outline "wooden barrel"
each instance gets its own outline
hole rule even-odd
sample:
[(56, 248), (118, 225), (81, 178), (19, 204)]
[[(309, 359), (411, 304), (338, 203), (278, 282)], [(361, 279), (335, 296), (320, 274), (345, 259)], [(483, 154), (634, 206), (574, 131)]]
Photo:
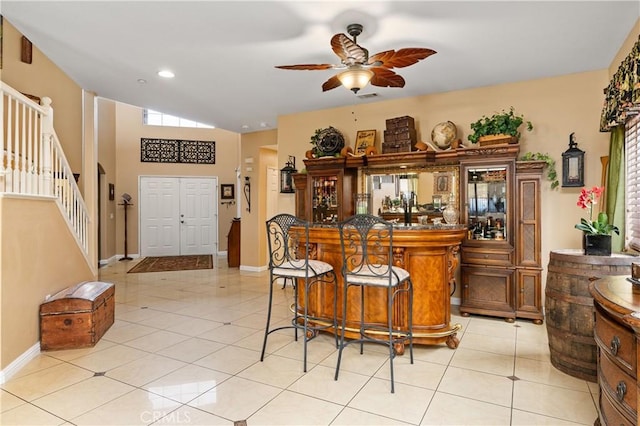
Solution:
[(588, 288), (590, 282), (606, 276), (617, 275), (631, 275), (631, 262), (638, 260), (637, 256), (614, 253), (610, 256), (600, 256), (584, 255), (582, 250), (557, 250), (550, 253), (545, 293), (545, 310), (551, 362), (556, 368), (572, 376), (597, 383), (597, 351), (593, 333), (594, 325), (593, 301)]

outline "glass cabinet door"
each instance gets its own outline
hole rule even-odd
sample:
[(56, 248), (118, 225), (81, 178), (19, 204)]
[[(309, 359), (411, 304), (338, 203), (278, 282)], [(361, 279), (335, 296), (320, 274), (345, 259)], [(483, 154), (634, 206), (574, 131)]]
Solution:
[(338, 221), (338, 201), (339, 197), (338, 190), (338, 180), (337, 176), (322, 176), (318, 177), (313, 177), (312, 206), (313, 222), (318, 223), (333, 223)]
[(467, 186), (466, 190), (467, 200), (465, 200), (467, 207), (467, 222), (469, 226), (469, 238), (477, 240), (507, 240), (510, 219), (508, 206), (509, 198), (507, 180), (507, 167), (498, 167), (474, 167), (466, 170)]

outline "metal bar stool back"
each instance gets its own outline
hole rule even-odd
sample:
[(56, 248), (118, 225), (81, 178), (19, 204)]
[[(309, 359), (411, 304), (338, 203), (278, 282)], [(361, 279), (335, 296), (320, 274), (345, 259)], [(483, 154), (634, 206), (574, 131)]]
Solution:
[[(403, 350), (405, 343), (409, 343), (410, 361), (413, 365), (413, 339), (412, 330), (413, 290), (409, 271), (394, 265), (393, 236), (393, 225), (377, 216), (361, 214), (351, 217), (338, 224), (339, 229), (342, 255), (343, 301), (339, 349), (335, 378), (338, 379), (343, 349), (350, 344), (359, 342), (362, 355), (364, 343), (374, 343), (386, 345), (389, 350), (389, 357), (391, 384), (391, 392), (394, 393), (394, 376), (393, 361), (396, 355), (396, 348)], [(386, 291), (386, 319), (375, 318), (375, 312), (365, 312), (366, 308), (375, 307), (366, 301), (366, 295), (370, 295), (372, 291)], [(345, 342), (345, 334), (347, 330), (347, 314), (359, 303), (359, 329), (355, 331), (358, 337)], [(408, 297), (408, 303), (403, 316), (395, 303), (399, 297)], [(349, 298), (349, 291), (351, 287), (359, 288), (359, 296), (352, 292)]]
[[(338, 329), (336, 316), (338, 299), (334, 296), (333, 309), (328, 320), (314, 312), (309, 313), (310, 301), (319, 296), (320, 285), (331, 285), (336, 293), (336, 276), (331, 265), (322, 261), (311, 259), (311, 245), (309, 241), (309, 223), (289, 214), (279, 214), (266, 221), (269, 258), (270, 286), (267, 319), (261, 356), (260, 361), (264, 361), (268, 337), (272, 333), (279, 330), (290, 328), (294, 328), (294, 339), (298, 341), (298, 329), (303, 330), (303, 356), (304, 372), (307, 372), (307, 343), (322, 330), (333, 329), (336, 344), (338, 348)], [(282, 291), (286, 291), (286, 283), (288, 279), (292, 284), (294, 300), (292, 306), (293, 316), (291, 324), (272, 328), (271, 323), (272, 311), (274, 303), (274, 290), (279, 280), (283, 281)]]

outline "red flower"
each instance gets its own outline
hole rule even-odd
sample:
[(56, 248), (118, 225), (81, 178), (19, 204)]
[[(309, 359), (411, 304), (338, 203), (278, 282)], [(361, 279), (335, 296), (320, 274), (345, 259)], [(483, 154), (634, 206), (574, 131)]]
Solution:
[(589, 208), (589, 219), (592, 220), (593, 205), (597, 204), (598, 200), (603, 192), (605, 187), (599, 187), (595, 186), (591, 189), (582, 188), (581, 192), (579, 196), (577, 204), (580, 208), (585, 209)]
[(580, 230), (589, 235), (611, 235), (611, 231), (619, 234), (618, 228), (608, 222), (608, 215), (604, 212), (600, 212), (597, 216), (597, 220), (594, 222), (592, 217), (593, 211), (593, 205), (597, 204), (600, 197), (604, 191), (604, 187), (599, 187), (595, 186), (590, 189), (582, 188), (577, 204), (581, 209), (589, 209), (589, 220), (581, 218), (580, 223), (575, 225), (575, 228)]

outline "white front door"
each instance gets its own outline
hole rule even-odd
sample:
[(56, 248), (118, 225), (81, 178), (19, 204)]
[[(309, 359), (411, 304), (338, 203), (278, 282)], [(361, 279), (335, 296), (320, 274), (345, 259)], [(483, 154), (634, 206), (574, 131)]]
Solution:
[(140, 177), (140, 256), (165, 256), (191, 254), (217, 254), (217, 178)]
[(157, 256), (178, 255), (180, 250), (179, 241), (180, 232), (179, 213), (180, 209), (179, 188), (179, 180), (175, 178), (143, 177), (140, 183), (140, 238), (141, 256)]
[(180, 178), (180, 237), (181, 241), (180, 248), (180, 254), (214, 254), (217, 250), (216, 244), (217, 240), (216, 230), (217, 216), (217, 203), (213, 203), (216, 196), (215, 192), (217, 188), (216, 179), (204, 178), (199, 179), (193, 178)]

